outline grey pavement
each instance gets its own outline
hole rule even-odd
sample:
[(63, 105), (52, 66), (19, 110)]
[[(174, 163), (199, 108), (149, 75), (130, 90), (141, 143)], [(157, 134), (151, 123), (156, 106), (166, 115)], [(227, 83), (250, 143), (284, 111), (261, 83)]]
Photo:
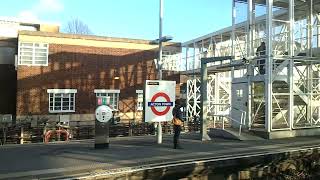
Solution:
[(37, 178), (43, 175), (61, 176), (71, 176), (88, 175), (96, 173), (140, 166), (148, 166), (154, 164), (167, 164), (195, 160), (203, 158), (220, 158), (268, 153), (274, 153), (287, 151), (291, 151), (303, 148), (318, 147), (320, 143), (320, 137), (300, 137), (287, 139), (271, 140), (262, 140), (244, 141), (217, 139), (205, 142), (198, 141), (198, 134), (182, 134), (181, 143), (184, 149), (180, 150), (173, 149), (171, 134), (163, 137), (163, 144), (156, 144), (156, 136), (150, 136), (113, 138), (111, 138), (109, 149), (98, 150), (94, 149), (92, 140), (76, 141), (65, 143), (35, 144), (0, 146), (0, 179), (12, 179), (26, 177), (32, 177)]

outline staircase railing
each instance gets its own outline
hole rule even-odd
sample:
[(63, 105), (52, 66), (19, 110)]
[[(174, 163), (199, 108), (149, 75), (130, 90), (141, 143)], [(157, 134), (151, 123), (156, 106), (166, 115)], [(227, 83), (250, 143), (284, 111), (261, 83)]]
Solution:
[[(225, 123), (224, 118), (226, 118), (231, 121), (236, 123), (239, 124), (239, 130), (238, 135), (241, 136), (242, 128), (243, 125), (245, 125), (246, 111), (244, 111), (235, 107), (233, 107), (229, 104), (212, 104), (215, 106), (227, 106), (227, 109), (225, 111), (221, 111), (217, 113), (210, 115), (219, 118), (219, 120), (222, 120), (222, 128), (224, 131), (225, 127)], [(231, 117), (231, 110), (235, 110), (240, 112), (241, 114), (240, 121)], [(213, 125), (215, 129), (216, 127), (216, 118), (213, 119)]]

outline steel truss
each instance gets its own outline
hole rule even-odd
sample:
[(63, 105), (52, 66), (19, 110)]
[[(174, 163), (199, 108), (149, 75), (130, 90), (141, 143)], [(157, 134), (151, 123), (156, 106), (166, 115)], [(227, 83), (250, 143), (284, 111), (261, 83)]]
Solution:
[[(223, 106), (218, 107), (214, 104), (229, 104), (234, 105), (231, 99), (231, 82), (248, 82), (247, 120), (250, 124), (249, 128), (259, 128), (268, 132), (282, 130), (291, 130), (305, 128), (315, 128), (320, 127), (320, 2), (313, 0), (302, 1), (298, 0), (283, 0), (279, 1), (269, 0), (265, 1), (259, 0), (233, 0), (233, 7), (233, 15), (232, 26), (187, 42), (183, 43), (184, 53), (180, 60), (184, 63), (184, 71), (192, 77), (188, 81), (188, 119), (200, 115), (200, 80), (196, 78), (200, 65), (200, 58), (206, 57), (234, 56), (233, 62), (227, 62), (231, 67), (210, 75), (207, 92), (209, 102), (208, 113), (218, 114), (225, 110)], [(265, 55), (257, 56), (257, 49), (261, 42), (266, 42)], [(222, 62), (207, 64), (215, 68), (221, 66)], [(235, 68), (231, 65), (242, 61), (245, 65)], [(265, 68), (265, 73), (261, 73), (261, 66)]]
[[(231, 93), (231, 71), (227, 72), (211, 74), (209, 76), (207, 86), (207, 96), (209, 104), (208, 107), (208, 113), (213, 115), (214, 114), (218, 114), (223, 113), (228, 110), (228, 105), (230, 105)], [(191, 121), (195, 118), (200, 116), (200, 81), (199, 77), (194, 79), (189, 79), (187, 82), (187, 119)]]

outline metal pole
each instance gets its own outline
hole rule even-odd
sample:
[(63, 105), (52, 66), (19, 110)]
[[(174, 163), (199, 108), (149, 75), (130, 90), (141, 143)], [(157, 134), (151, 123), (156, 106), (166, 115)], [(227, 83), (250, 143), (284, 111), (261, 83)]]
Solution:
[[(249, 26), (248, 29), (249, 34), (248, 38), (248, 42), (247, 57), (250, 57), (254, 55), (254, 48), (253, 50), (254, 44), (254, 40), (255, 26), (254, 22), (255, 14), (254, 8), (255, 4), (254, 4), (253, 0), (249, 0), (248, 13)], [(254, 74), (253, 67), (250, 65), (248, 65), (247, 68), (248, 79), (247, 84), (248, 89), (247, 104), (246, 111), (248, 115), (248, 116), (243, 118), (245, 119), (244, 123), (248, 122), (247, 125), (250, 130), (251, 128), (251, 124), (252, 118), (251, 120), (252, 101), (252, 77)]]
[(200, 88), (201, 96), (200, 95), (201, 101), (201, 110), (200, 114), (201, 126), (200, 132), (201, 130), (201, 139), (202, 141), (211, 140), (207, 133), (207, 112), (208, 108), (207, 89), (207, 64), (201, 60), (201, 84)]
[(317, 47), (320, 47), (320, 26), (319, 28), (320, 24), (320, 15), (318, 14), (316, 15), (317, 21), (317, 27), (316, 25), (317, 29), (316, 27), (317, 31)]
[(189, 70), (188, 69), (188, 52), (189, 48), (187, 44), (186, 53), (186, 57), (185, 61), (186, 65), (185, 71)]
[(253, 56), (251, 55), (253, 54), (252, 51), (253, 44), (252, 46), (253, 40), (253, 33), (252, 29), (253, 25), (253, 4), (252, 0), (248, 0), (248, 7), (247, 14), (248, 12), (247, 17), (248, 15), (247, 20), (248, 20), (247, 27), (247, 33), (248, 31), (247, 40), (247, 57)]
[(194, 41), (193, 43), (193, 47), (194, 49), (193, 54), (194, 52), (193, 57), (193, 78), (196, 79), (195, 72), (195, 68), (196, 54), (196, 45)]
[[(309, 102), (307, 108), (307, 121), (308, 119), (311, 123), (311, 127), (313, 125), (312, 116), (312, 109), (313, 105), (312, 100), (311, 102), (313, 96), (312, 91), (312, 80), (311, 80), (313, 75), (312, 68), (312, 64), (308, 64), (307, 67), (307, 92), (309, 92), (308, 101)], [(313, 41), (313, 34), (314, 36), (313, 28), (313, 24), (314, 20), (313, 15), (313, 0), (310, 0), (308, 4), (308, 17), (308, 41), (309, 57), (312, 57), (313, 55), (313, 47), (312, 49)]]
[(293, 86), (294, 82), (293, 75), (294, 65), (294, 61), (292, 57), (294, 56), (294, 0), (289, 0), (289, 19), (290, 23), (289, 28), (289, 50), (290, 54), (289, 65), (289, 72), (288, 70), (289, 76), (289, 114), (290, 130), (294, 129), (293, 128), (294, 114), (294, 103)]
[(272, 14), (273, 0), (267, 0), (267, 23), (266, 21), (267, 29), (267, 33), (266, 52), (267, 56), (266, 63), (266, 71), (267, 75), (263, 77), (265, 77), (265, 88), (266, 86), (265, 93), (265, 97), (266, 101), (265, 108), (265, 127), (267, 131), (267, 132), (271, 132), (272, 120), (272, 67), (273, 61), (272, 52), (273, 50), (272, 37), (273, 36), (272, 31), (273, 26), (272, 21)]
[(162, 80), (162, 29), (163, 13), (163, 0), (160, 0), (160, 8), (159, 12), (160, 10), (159, 17), (159, 58), (158, 63), (159, 67), (158, 65), (159, 76), (159, 80)]
[[(160, 0), (159, 18), (159, 50), (158, 67), (158, 76), (159, 80), (162, 80), (162, 48), (162, 30), (163, 12), (163, 0)], [(161, 122), (158, 122), (157, 131), (157, 142), (158, 144), (162, 144), (162, 131)]]
[(309, 0), (311, 1), (308, 1), (308, 10), (307, 27), (307, 33), (308, 39), (307, 37), (308, 56), (311, 57), (312, 55), (312, 44), (313, 30), (312, 32), (313, 24), (313, 0)]

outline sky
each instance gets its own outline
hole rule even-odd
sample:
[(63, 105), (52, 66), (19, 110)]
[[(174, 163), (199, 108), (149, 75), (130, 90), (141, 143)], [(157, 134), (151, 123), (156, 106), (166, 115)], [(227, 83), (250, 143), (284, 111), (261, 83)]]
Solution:
[[(92, 32), (96, 35), (103, 36), (143, 39), (154, 40), (159, 36), (159, 0), (2, 0), (0, 8), (0, 16), (9, 17), (16, 17), (29, 20), (35, 20), (45, 22), (58, 23), (61, 27), (61, 31), (63, 31), (68, 21), (77, 18), (87, 24)], [(231, 25), (231, 8), (232, 0), (164, 0), (163, 35), (169, 35), (173, 37), (175, 42), (184, 42), (218, 30)]]

